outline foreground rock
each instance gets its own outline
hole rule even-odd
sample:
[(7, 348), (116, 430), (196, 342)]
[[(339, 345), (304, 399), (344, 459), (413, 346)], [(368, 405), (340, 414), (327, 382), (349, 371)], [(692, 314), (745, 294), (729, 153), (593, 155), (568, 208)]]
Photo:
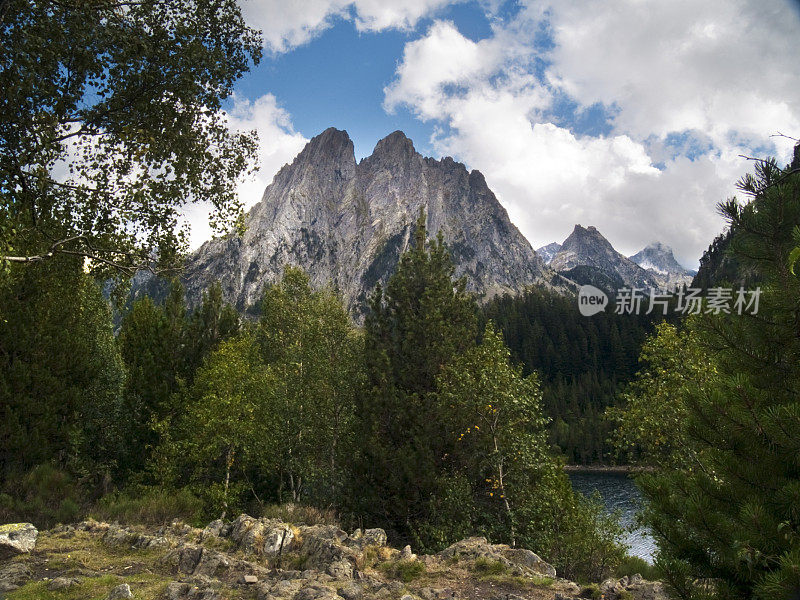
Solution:
[[(160, 528), (124, 527), (91, 521), (56, 528), (41, 534), (34, 553), (17, 555), (0, 563), (0, 594), (19, 588), (24, 597), (38, 597), (48, 593), (57, 598), (151, 598), (161, 600), (545, 600), (587, 597), (587, 592), (601, 591), (597, 584), (592, 591), (558, 577), (555, 568), (532, 551), (489, 542), (480, 536), (463, 540), (434, 555), (417, 555), (409, 545), (400, 550), (388, 546), (386, 533), (380, 528), (347, 532), (335, 525), (305, 525), (243, 515), (230, 522), (216, 521), (199, 530), (178, 522)], [(637, 577), (603, 581), (602, 593), (607, 600), (665, 600), (660, 583), (646, 582)]]
[(15, 555), (31, 552), (35, 547), (38, 531), (31, 523), (19, 523), (15, 524), (0, 525), (0, 561)]
[(464, 557), (489, 559), (496, 561), (510, 569), (513, 575), (520, 576), (541, 576), (556, 579), (556, 571), (554, 567), (543, 560), (535, 553), (526, 549), (512, 548), (504, 544), (490, 544), (484, 537), (474, 537), (457, 542), (439, 553), (440, 557), (447, 559)]

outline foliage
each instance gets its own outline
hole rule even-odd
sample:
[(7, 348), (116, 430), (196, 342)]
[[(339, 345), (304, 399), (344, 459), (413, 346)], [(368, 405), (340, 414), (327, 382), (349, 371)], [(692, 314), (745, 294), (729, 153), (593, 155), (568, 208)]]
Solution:
[(716, 369), (707, 352), (700, 344), (699, 335), (690, 320), (680, 331), (675, 325), (661, 323), (643, 345), (640, 360), (643, 366), (632, 383), (625, 389), (619, 407), (610, 407), (605, 415), (617, 425), (613, 437), (615, 447), (630, 458), (652, 466), (658, 465), (685, 464), (694, 460), (694, 452), (686, 435), (687, 409), (683, 399), (688, 395), (696, 394), (712, 385), (716, 376)]
[(658, 567), (637, 556), (628, 555), (623, 560), (616, 568), (614, 574), (615, 578), (621, 578), (626, 576), (630, 577), (636, 574), (641, 575), (645, 580), (654, 581), (662, 579), (662, 574)]
[(613, 448), (607, 441), (613, 427), (603, 418), (604, 409), (615, 404), (619, 392), (636, 372), (640, 347), (654, 323), (664, 317), (653, 315), (617, 315), (612, 312), (600, 313), (589, 318), (580, 315), (574, 300), (546, 290), (531, 289), (518, 296), (504, 295), (488, 303), (480, 312), (482, 324), (491, 319), (501, 332), (514, 360), (523, 365), (523, 374), (540, 373), (544, 412), (550, 419), (548, 442), (563, 453), (570, 463), (608, 463), (614, 457)]
[(367, 380), (364, 392), (357, 398), (359, 454), (355, 465), (352, 495), (356, 501), (350, 510), (371, 518), (382, 518), (390, 532), (423, 548), (441, 545), (449, 537), (436, 530), (436, 511), (457, 512), (460, 499), (451, 492), (464, 487), (458, 485), (453, 470), (448, 466), (459, 424), (453, 422), (450, 409), (435, 392), (437, 376), (442, 366), (475, 344), (475, 309), (473, 301), (465, 292), (465, 281), (453, 282), (453, 264), (441, 238), (426, 245), (425, 217), (422, 213), (417, 221), (412, 246), (401, 258), (395, 273), (389, 280), (386, 295), (378, 286), (365, 322), (364, 358)]
[(0, 284), (0, 478), (28, 471), (36, 465), (51, 463), (58, 469), (69, 468), (95, 485), (100, 485), (115, 466), (119, 452), (118, 432), (124, 371), (113, 336), (109, 308), (96, 283), (82, 272), (73, 259), (65, 259), (25, 268), (14, 268)]
[(82, 494), (76, 481), (67, 473), (45, 463), (36, 466), (29, 472), (20, 477), (15, 477), (7, 481), (5, 487), (8, 493), (0, 494), (0, 522), (30, 522), (40, 528), (51, 527), (57, 523), (68, 523), (76, 520), (84, 508)]
[(125, 446), (131, 450), (125, 453), (122, 468), (123, 474), (140, 472), (147, 465), (153, 450), (169, 435), (170, 427), (178, 421), (185, 411), (186, 389), (193, 381), (196, 372), (205, 357), (222, 341), (236, 334), (240, 327), (240, 320), (232, 306), (223, 303), (220, 284), (216, 282), (202, 294), (202, 302), (192, 313), (187, 311), (182, 284), (175, 281), (162, 305), (157, 305), (147, 296), (135, 301), (122, 319), (118, 340), (120, 350), (128, 372), (128, 378), (124, 396), (124, 413), (129, 416), (128, 425), (123, 433)]
[(223, 519), (242, 489), (231, 482), (231, 473), (240, 463), (248, 465), (256, 461), (261, 446), (260, 439), (263, 432), (277, 430), (271, 427), (262, 401), (266, 393), (269, 375), (258, 353), (258, 347), (251, 336), (243, 335), (221, 343), (218, 349), (212, 353), (197, 374), (192, 391), (193, 400), (187, 410), (184, 426), (187, 436), (178, 442), (178, 450), (193, 466), (193, 481), (198, 482)]
[(116, 492), (103, 497), (89, 512), (92, 517), (103, 521), (130, 524), (166, 525), (177, 519), (189, 523), (198, 523), (203, 506), (201, 500), (187, 489), (174, 490), (161, 487), (133, 489), (124, 492)]
[(206, 201), (215, 206), (216, 224), (224, 228), (239, 217), (240, 209), (232, 183), (248, 166), (255, 149), (255, 134), (230, 134), (220, 102), (231, 94), (233, 83), (261, 56), (259, 34), (245, 26), (235, 0), (146, 0), (138, 2), (7, 0), (0, 8), (0, 176), (0, 256), (3, 264), (45, 261), (61, 253), (88, 257), (94, 275), (108, 274), (111, 266), (131, 271), (156, 259), (164, 266), (173, 265), (186, 242), (185, 231), (176, 232), (181, 207), (190, 202)]
[[(747, 205), (732, 199), (719, 207), (731, 225), (730, 252), (746, 271), (755, 273), (762, 286), (758, 314), (704, 314), (689, 329), (688, 366), (696, 368), (703, 352), (716, 371), (703, 385), (687, 384), (675, 385), (675, 372), (643, 377), (642, 393), (661, 398), (658, 386), (671, 386), (685, 416), (677, 458), (688, 455), (692, 460), (659, 460), (659, 471), (641, 476), (638, 481), (649, 503), (645, 516), (660, 546), (658, 566), (679, 597), (764, 598), (790, 597), (800, 589), (797, 574), (800, 567), (800, 539), (798, 461), (800, 454), (800, 412), (797, 384), (800, 379), (800, 343), (797, 334), (800, 317), (800, 280), (790, 272), (788, 258), (795, 244), (791, 232), (800, 221), (800, 174), (777, 167), (774, 161), (759, 161), (755, 175), (744, 176), (739, 187), (753, 198)], [(713, 590), (700, 589), (692, 583), (698, 578), (715, 580)], [(655, 365), (675, 349), (668, 348)], [(686, 363), (677, 370), (686, 373)]]
[(262, 314), (256, 333), (261, 355), (268, 368), (271, 384), (268, 392), (268, 410), (275, 419), (275, 430), (282, 432), (269, 441), (270, 447), (266, 454), (269, 469), (279, 475), (278, 502), (283, 502), (282, 491), (286, 485), (294, 503), (304, 499), (320, 505), (336, 505), (340, 502), (345, 463), (352, 452), (352, 431), (355, 414), (354, 397), (362, 383), (361, 338), (352, 326), (340, 298), (330, 289), (312, 291), (308, 275), (298, 268), (287, 267), (281, 281), (265, 290), (262, 302)]

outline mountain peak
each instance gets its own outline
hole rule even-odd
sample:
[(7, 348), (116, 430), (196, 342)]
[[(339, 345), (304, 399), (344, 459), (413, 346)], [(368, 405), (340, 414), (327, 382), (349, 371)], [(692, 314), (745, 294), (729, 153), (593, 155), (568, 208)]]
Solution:
[(354, 148), (353, 142), (346, 131), (330, 127), (311, 139), (296, 158), (295, 160), (314, 162), (333, 160), (337, 162), (345, 161), (349, 163), (355, 161)]
[(372, 156), (386, 155), (405, 156), (412, 155), (416, 153), (413, 143), (402, 131), (397, 130), (378, 141), (373, 151)]
[(691, 280), (691, 272), (678, 263), (670, 246), (657, 241), (648, 245), (639, 252), (629, 257), (632, 261), (653, 274), (659, 281), (662, 287), (670, 288), (676, 285), (689, 284)]
[(340, 291), (353, 315), (359, 315), (377, 282), (385, 283), (409, 243), (420, 207), (426, 210), (429, 236), (441, 233), (453, 257), (456, 277), (467, 276), (467, 289), (486, 299), (498, 294), (521, 291), (534, 284), (560, 288), (567, 285), (543, 264), (522, 234), (514, 226), (479, 171), (468, 172), (465, 166), (450, 159), (423, 158), (414, 148), (412, 141), (401, 131), (396, 131), (378, 141), (372, 154), (356, 164), (351, 140), (346, 132), (331, 127), (313, 138), (293, 161), (281, 170), (248, 215), (245, 234), (231, 243), (219, 239), (208, 243), (189, 257), (184, 275), (185, 290), (191, 302), (196, 302), (210, 281), (219, 280), (228, 299), (243, 311), (257, 302), (265, 285), (278, 280), (285, 264), (301, 265), (307, 272), (314, 286), (322, 287), (331, 283)]
[(615, 250), (609, 241), (593, 226), (584, 227), (577, 223), (573, 231), (552, 259), (550, 266), (561, 274), (581, 284), (587, 283), (611, 289), (625, 286), (643, 288), (656, 287), (656, 282), (652, 275)]

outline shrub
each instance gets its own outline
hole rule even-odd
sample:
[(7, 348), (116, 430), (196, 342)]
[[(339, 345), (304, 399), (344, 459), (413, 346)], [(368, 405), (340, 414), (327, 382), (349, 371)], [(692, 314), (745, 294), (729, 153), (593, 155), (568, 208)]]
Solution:
[(378, 568), (383, 571), (389, 576), (396, 578), (406, 583), (408, 583), (420, 577), (426, 573), (426, 568), (423, 562), (416, 560), (401, 560), (394, 562), (388, 562), (380, 564)]
[(79, 500), (82, 494), (79, 486), (69, 474), (56, 468), (49, 464), (40, 464), (17, 480), (9, 480), (6, 486), (8, 493), (0, 494), (0, 520), (7, 522), (21, 521), (30, 522), (40, 528), (47, 528), (59, 523), (66, 523), (78, 520), (82, 512)]
[(194, 524), (200, 524), (203, 507), (203, 502), (187, 489), (172, 490), (161, 488), (144, 488), (140, 490), (131, 490), (111, 494), (104, 497), (98, 502), (92, 512), (92, 516), (100, 520), (115, 521), (126, 524), (136, 524), (165, 525), (177, 519)]
[(476, 573), (483, 575), (499, 575), (507, 573), (508, 567), (503, 562), (485, 557), (479, 557), (474, 562), (473, 568)]
[(650, 580), (657, 580), (661, 578), (661, 574), (658, 568), (639, 557), (627, 555), (616, 569), (615, 574), (617, 578), (621, 578), (625, 576), (631, 576), (638, 573), (645, 579)]
[(283, 504), (273, 504), (265, 505), (260, 516), (267, 518), (273, 518), (287, 523), (302, 524), (310, 526), (317, 525), (334, 525), (339, 526), (339, 521), (335, 511), (331, 509), (321, 509), (311, 506), (292, 503), (287, 503)]

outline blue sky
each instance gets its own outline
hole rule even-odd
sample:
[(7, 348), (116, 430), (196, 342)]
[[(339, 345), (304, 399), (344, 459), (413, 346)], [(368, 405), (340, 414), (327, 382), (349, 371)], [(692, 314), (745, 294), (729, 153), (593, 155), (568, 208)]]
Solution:
[[(229, 105), (231, 128), (258, 129), (262, 142), (259, 177), (241, 185), (240, 194), (246, 205), (255, 204), (279, 167), (291, 160), (309, 139), (331, 125), (349, 131), (358, 159), (369, 154), (377, 141), (394, 130), (403, 129), (421, 153), (438, 158), (449, 155), (482, 172), (510, 216), (535, 247), (566, 238), (576, 223), (595, 226), (621, 251), (630, 255), (655, 239), (673, 246), (678, 259), (691, 268), (722, 226), (714, 205), (735, 193), (734, 183), (750, 166), (740, 155), (790, 157), (793, 140), (770, 136), (778, 132), (800, 138), (800, 67), (794, 57), (800, 33), (800, 12), (796, 1), (724, 0), (604, 0), (483, 0), (479, 1), (407, 0), (388, 3), (383, 0), (240, 0), (246, 20), (264, 33), (265, 59), (237, 84), (235, 97)], [(188, 215), (194, 227), (194, 246), (208, 236), (200, 210)]]

